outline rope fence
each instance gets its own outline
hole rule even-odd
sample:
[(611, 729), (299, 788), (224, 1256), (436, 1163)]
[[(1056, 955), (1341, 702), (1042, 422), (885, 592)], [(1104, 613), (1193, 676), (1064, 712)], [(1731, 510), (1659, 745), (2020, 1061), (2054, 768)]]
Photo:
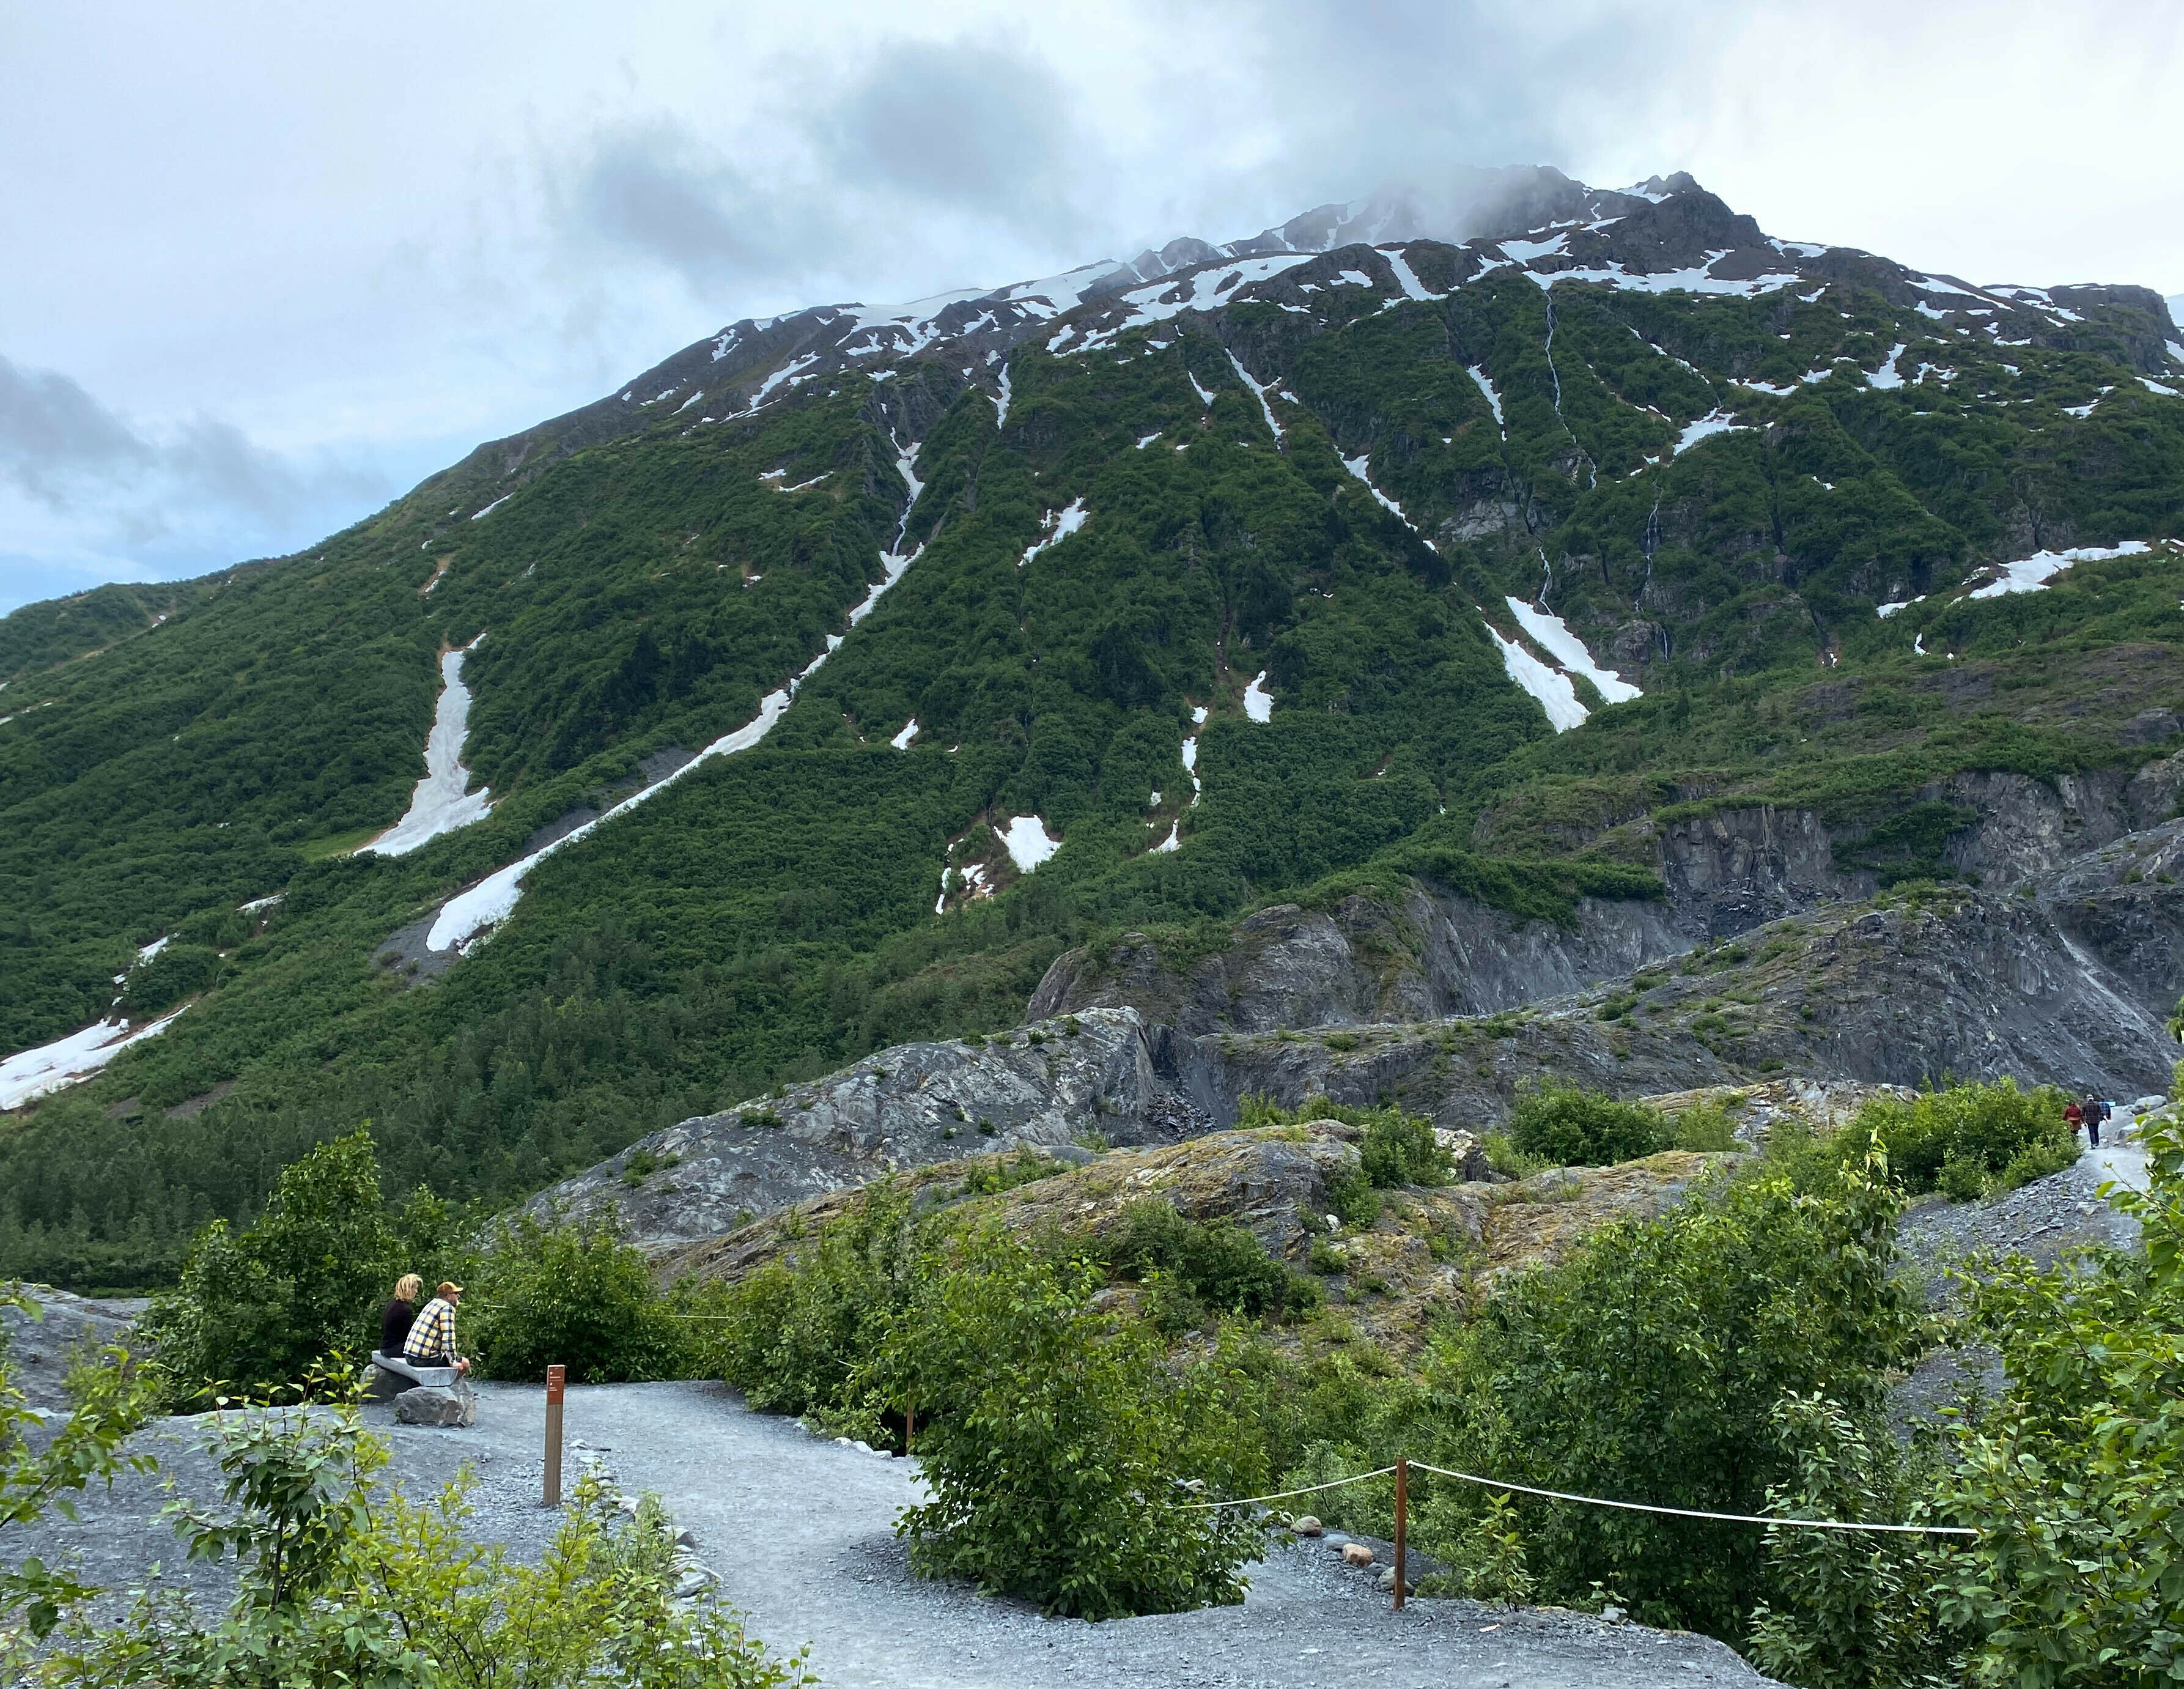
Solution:
[(1401, 1611), (1407, 1591), (1406, 1576), (1408, 1474), (1415, 1470), (1502, 1491), (1520, 1493), (1561, 1502), (1654, 1514), (1729, 1523), (1832, 1530), (1977, 1537), (1981, 1532), (1970, 1527), (1833, 1520), (1736, 1514), (1635, 1502), (1549, 1490), (1400, 1458), (1393, 1465), (1317, 1485), (1251, 1497), (1171, 1504), (1178, 1510), (1201, 1510), (1246, 1506), (1334, 1490), (1393, 1474), (1395, 1480), (1394, 1606)]

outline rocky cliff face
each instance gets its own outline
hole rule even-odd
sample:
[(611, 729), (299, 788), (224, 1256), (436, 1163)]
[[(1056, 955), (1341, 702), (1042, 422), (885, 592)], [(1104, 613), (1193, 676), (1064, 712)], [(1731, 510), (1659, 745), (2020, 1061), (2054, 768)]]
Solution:
[(1424, 882), (1414, 882), (1398, 905), (1355, 895), (1325, 912), (1280, 905), (1246, 917), (1227, 950), (1180, 970), (1167, 966), (1151, 940), (1134, 934), (1098, 959), (1081, 949), (1056, 958), (1032, 998), (1028, 1012), (1034, 1020), (1096, 1006), (1134, 1006), (1149, 1020), (1190, 1037), (1222, 1030), (1256, 1032), (1306, 1026), (1349, 1026), (1493, 1012), (1617, 977), (1691, 947), (1668, 906), (1646, 900), (1581, 899), (1574, 928), (1522, 919)]
[[(1514, 1014), (1439, 1023), (1178, 1040), (1174, 1054), (1179, 1085), (1212, 1118), (1232, 1121), (1242, 1097), (1263, 1094), (1291, 1106), (1316, 1094), (1349, 1104), (1391, 1098), (1450, 1127), (1499, 1122), (1520, 1085), (1544, 1075), (1571, 1079), (1627, 1096), (1796, 1073), (1897, 1085), (2003, 1075), (2128, 1097), (2165, 1085), (2173, 1051), (2157, 1011), (2030, 899), (1958, 889), (1928, 900), (1837, 906), (1759, 928), (1730, 944), (1693, 953), (1674, 968), (1645, 970), (1615, 987), (1537, 1004)], [(2159, 966), (2176, 911), (2153, 915), (2136, 905), (2139, 950), (2149, 967)]]
[(529, 1206), (540, 1214), (559, 1207), (580, 1218), (611, 1210), (649, 1247), (719, 1235), (765, 1213), (833, 1190), (860, 1185), (886, 1173), (950, 1159), (982, 1149), (1072, 1146), (1078, 1137), (1096, 1131), (1112, 1143), (1139, 1144), (1177, 1137), (1201, 1127), (1155, 1072), (1153, 1043), (1134, 1009), (1093, 1010), (980, 1040), (896, 1045), (827, 1077), (655, 1133), (611, 1159), (544, 1192)]
[[(1836, 867), (1829, 832), (1808, 811), (1728, 810), (1661, 829), (1667, 900), (1581, 900), (1572, 928), (1519, 919), (1420, 882), (1393, 900), (1354, 897), (1326, 911), (1283, 905), (1249, 917), (1225, 950), (1175, 967), (1144, 936), (1057, 959), (1031, 1001), (1031, 1023), (980, 1041), (900, 1045), (819, 1081), (661, 1132), (538, 1199), (582, 1214), (613, 1209), (655, 1250), (720, 1235), (784, 1206), (988, 1147), (1071, 1148), (1093, 1133), (1117, 1146), (1170, 1143), (1232, 1123), (1254, 1094), (1293, 1107), (1316, 1095), (1364, 1106), (1391, 1099), (1449, 1129), (1479, 1129), (1503, 1120), (1519, 1087), (1549, 1075), (1633, 1096), (1783, 1079), (1902, 1085), (2005, 1075), (2125, 1098), (2164, 1089), (2176, 1051), (2164, 1021), (2184, 987), (2184, 819), (2121, 833), (2128, 818), (2174, 804), (2170, 774), (2025, 789), (2014, 775), (1968, 777), (1948, 789), (1963, 808), (2011, 816), (2011, 828), (1980, 833), (1992, 883), (1868, 895), (1864, 879)], [(2068, 846), (2092, 833), (2106, 841), (2073, 856)]]

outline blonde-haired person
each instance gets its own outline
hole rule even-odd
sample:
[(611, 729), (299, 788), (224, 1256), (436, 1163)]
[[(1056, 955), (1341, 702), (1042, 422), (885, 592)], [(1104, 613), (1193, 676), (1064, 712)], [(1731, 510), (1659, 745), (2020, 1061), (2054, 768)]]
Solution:
[(393, 1287), (393, 1296), (382, 1313), (382, 1333), (379, 1352), (389, 1357), (399, 1357), (416, 1316), (415, 1305), (423, 1286), (421, 1276), (412, 1273), (403, 1275)]
[(464, 1290), (460, 1284), (448, 1281), (439, 1284), (437, 1296), (420, 1311), (404, 1342), (403, 1357), (414, 1367), (453, 1367), (460, 1376), (471, 1370), (471, 1363), (456, 1352), (455, 1315)]

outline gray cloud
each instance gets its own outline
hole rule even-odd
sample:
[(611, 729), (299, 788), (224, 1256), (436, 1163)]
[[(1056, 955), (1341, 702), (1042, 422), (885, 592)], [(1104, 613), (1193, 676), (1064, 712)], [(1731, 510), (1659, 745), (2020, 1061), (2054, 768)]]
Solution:
[[(771, 131), (774, 152), (763, 165), (733, 159), (682, 119), (667, 115), (604, 124), (571, 148), (543, 151), (538, 160), (548, 220), (580, 263), (599, 248), (667, 268), (701, 295), (898, 267), (905, 254), (960, 253), (994, 237), (1060, 249), (1098, 238), (1073, 190), (1100, 174), (1100, 148), (1073, 123), (1071, 92), (1051, 67), (1023, 46), (966, 38), (949, 42), (883, 40), (844, 77), (822, 81), (806, 66), (782, 64), (774, 81), (783, 108)], [(897, 263), (873, 265), (874, 253), (887, 252)]]
[(1071, 176), (1097, 161), (1073, 127), (1069, 92), (1049, 66), (1022, 48), (959, 41), (952, 42), (887, 42), (822, 121), (831, 160), (850, 183), (880, 182), (931, 205), (944, 205), (1044, 231), (1074, 222), (1067, 208)]
[(11, 486), (56, 512), (102, 516), (131, 544), (142, 544), (170, 531), (169, 505), (216, 506), (268, 523), (281, 522), (332, 498), (384, 496), (380, 478), (336, 465), (306, 471), (257, 445), (231, 423), (202, 415), (156, 438), (139, 432), (67, 375), (54, 371), (27, 369), (0, 355), (0, 486)]
[(86, 479), (109, 480), (117, 476), (134, 476), (150, 465), (157, 454), (75, 381), (57, 371), (25, 369), (0, 355), (0, 479), (54, 508), (65, 508), (70, 487)]
[(557, 192), (551, 176), (549, 187), (559, 214), (578, 239), (594, 238), (664, 264), (700, 288), (728, 276), (775, 269), (793, 259), (800, 239), (823, 229), (825, 215), (784, 218), (779, 201), (759, 191), (740, 171), (677, 121), (664, 118), (645, 124), (618, 126), (593, 137)]

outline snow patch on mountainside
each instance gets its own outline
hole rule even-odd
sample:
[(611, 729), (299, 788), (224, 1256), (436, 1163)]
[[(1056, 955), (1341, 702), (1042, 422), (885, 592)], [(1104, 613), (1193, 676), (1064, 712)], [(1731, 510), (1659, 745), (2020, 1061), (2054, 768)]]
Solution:
[(1507, 438), (1507, 428), (1501, 395), (1481, 365), (1468, 366), (1467, 372), (1485, 396), (1503, 438)]
[(1426, 287), (1408, 264), (1405, 254), (1400, 249), (1384, 248), (1381, 250), (1405, 296), (1413, 300), (1431, 301), (1445, 298), (1446, 294), (1435, 293)]
[[(1246, 687), (1243, 697), (1243, 706), (1248, 720), (1262, 724), (1270, 722), (1274, 700), (1263, 687), (1268, 673), (1262, 670)], [(1194, 789), (1197, 783), (1194, 774)]]
[[(690, 761), (557, 840), (506, 866), (448, 901), (440, 911), (426, 938), (426, 948), (436, 953), (455, 949), (466, 952), (512, 916), (521, 899), (523, 880), (539, 862), (649, 801), (710, 761), (744, 751), (761, 742), (786, 711), (801, 683), (816, 672), (843, 642), (843, 635), (828, 635), (822, 650), (787, 684), (763, 698), (756, 716), (708, 744)], [(897, 465), (910, 493), (892, 549), (882, 552), (883, 577), (849, 612), (848, 625), (855, 627), (922, 554), (922, 545), (905, 554), (908, 521), (924, 486), (913, 471), (920, 442), (898, 447)]]
[(361, 852), (395, 856), (409, 854), (434, 839), (483, 819), (491, 812), (490, 788), (468, 792), (470, 775), (462, 761), (471, 696), (461, 677), (467, 654), (484, 637), (482, 633), (465, 647), (443, 654), (440, 662), (443, 686), (426, 747), (426, 774), (415, 785), (408, 810), (396, 824), (361, 848)]
[(1507, 638), (1488, 622), (1487, 629), (1500, 649), (1507, 676), (1540, 703), (1552, 727), (1558, 734), (1580, 726), (1588, 718), (1589, 712), (1576, 697), (1574, 685), (1567, 675), (1542, 663), (1518, 642)]
[(1031, 874), (1058, 851), (1061, 842), (1050, 836), (1041, 817), (1034, 815), (1012, 817), (1006, 830), (996, 827), (994, 831), (1018, 872)]
[(1049, 512), (1045, 519), (1044, 536), (1027, 548), (1019, 560), (1019, 568), (1026, 566), (1039, 554), (1082, 529), (1088, 519), (1083, 498), (1079, 497), (1061, 510)]
[(1228, 354), (1232, 365), (1239, 377), (1256, 398), (1265, 420), (1278, 444), (1283, 438), (1283, 430), (1273, 410), (1267, 395), (1267, 388), (1251, 376), (1232, 350)]
[(2042, 550), (2025, 558), (2000, 564), (2001, 576), (1996, 581), (1968, 594), (1972, 599), (1992, 599), (2012, 594), (2044, 590), (2051, 579), (2076, 562), (2111, 560), (2123, 556), (2138, 555), (2152, 549), (2148, 542), (2131, 540), (2111, 548), (2086, 547), (2059, 551)]
[(1609, 704), (1625, 701), (1642, 696), (1640, 688), (1623, 680), (1618, 673), (1598, 667), (1585, 644), (1570, 631), (1559, 616), (1546, 612), (1512, 595), (1504, 600), (1527, 634), (1569, 672), (1585, 677)]
[(1740, 425), (1735, 422), (1731, 412), (1716, 410), (1697, 419), (1685, 426), (1672, 449), (1671, 455), (1679, 455), (1706, 439), (1716, 435), (1749, 428), (1749, 425)]
[(162, 1018), (132, 1030), (127, 1019), (104, 1020), (58, 1040), (10, 1056), (0, 1062), (0, 1111), (13, 1110), (96, 1074), (128, 1046), (160, 1034), (183, 1012), (179, 1009)]
[(906, 750), (916, 737), (920, 730), (916, 719), (913, 716), (889, 741), (891, 747), (899, 750)]

